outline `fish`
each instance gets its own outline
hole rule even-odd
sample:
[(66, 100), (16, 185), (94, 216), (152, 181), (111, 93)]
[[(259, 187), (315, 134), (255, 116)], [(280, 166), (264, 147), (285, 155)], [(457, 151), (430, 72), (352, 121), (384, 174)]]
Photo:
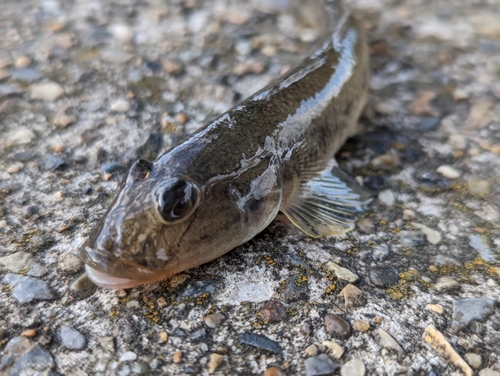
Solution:
[(162, 154), (153, 162), (142, 159), (135, 162), (122, 181), (119, 192), (80, 250), (88, 277), (98, 286), (111, 289), (122, 289), (161, 281), (178, 273), (211, 261), (253, 238), (269, 225), (280, 211), (306, 235), (316, 238), (343, 234), (353, 229), (356, 219), (367, 210), (373, 195), (339, 168), (334, 156), (346, 139), (359, 132), (358, 119), (366, 103), (370, 75), (368, 49), (365, 35), (359, 23), (342, 4), (317, 1), (320, 6), (319, 17), (324, 17), (323, 35), (307, 57), (298, 65)]

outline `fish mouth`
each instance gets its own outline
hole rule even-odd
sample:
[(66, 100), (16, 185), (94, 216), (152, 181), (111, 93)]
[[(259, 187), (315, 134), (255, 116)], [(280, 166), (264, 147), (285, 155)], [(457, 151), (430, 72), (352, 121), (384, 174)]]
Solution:
[(164, 275), (160, 276), (151, 276), (151, 278), (145, 280), (143, 279), (131, 279), (120, 277), (115, 277), (108, 274), (100, 271), (88, 265), (85, 265), (86, 272), (90, 280), (97, 285), (104, 288), (111, 289), (123, 289), (135, 287), (139, 285), (157, 282), (165, 279), (166, 277)]
[(120, 289), (131, 288), (139, 285), (158, 282), (168, 277), (173, 274), (164, 272), (166, 271), (156, 270), (118, 258), (106, 252), (101, 252), (94, 248), (84, 244), (80, 251), (81, 258), (84, 262), (87, 275), (92, 282), (101, 287), (111, 289)]

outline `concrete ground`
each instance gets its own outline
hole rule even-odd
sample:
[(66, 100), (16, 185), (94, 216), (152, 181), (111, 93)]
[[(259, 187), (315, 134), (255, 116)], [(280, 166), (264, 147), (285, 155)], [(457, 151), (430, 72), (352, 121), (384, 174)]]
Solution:
[(341, 375), (500, 375), (500, 3), (496, 0), (471, 1), (355, 0), (351, 3), (369, 34), (372, 67), (371, 98), (362, 120), (366, 132), (347, 142), (337, 158), (341, 167), (379, 195), (368, 215), (358, 221), (356, 229), (343, 238), (310, 239), (281, 216), (259, 236), (220, 258), (163, 282), (119, 292), (72, 284), (84, 270), (77, 251), (116, 193), (121, 179), (130, 163), (140, 157), (150, 159), (296, 64), (315, 38), (314, 25), (299, 23), (286, 13), (268, 13), (262, 1), (138, 0), (108, 1), (2, 0), (0, 12), (0, 375), (200, 374)]

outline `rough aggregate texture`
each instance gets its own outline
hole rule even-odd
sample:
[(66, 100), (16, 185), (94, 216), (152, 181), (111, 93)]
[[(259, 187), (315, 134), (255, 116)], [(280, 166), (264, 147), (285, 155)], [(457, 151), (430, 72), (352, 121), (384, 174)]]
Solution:
[[(356, 229), (341, 238), (309, 239), (280, 215), (262, 234), (222, 257), (163, 282), (124, 291), (89, 289), (86, 282), (71, 284), (84, 270), (76, 259), (79, 248), (116, 193), (124, 173), (136, 158), (150, 159), (257, 90), (298, 62), (315, 38), (314, 22), (298, 22), (289, 14), (264, 8), (275, 1), (124, 0), (120, 1), (1, 0), (0, 11), (0, 374), (94, 375), (167, 374), (224, 375), (279, 374), (298, 375), (345, 370), (355, 364), (360, 375), (457, 375), (457, 367), (470, 371), (464, 360), (473, 361), (479, 375), (500, 375), (500, 23), (500, 8), (497, 1), (351, 0), (369, 35), (372, 68), (371, 97), (361, 122), (367, 131), (347, 142), (336, 158), (343, 169), (380, 195)], [(325, 315), (339, 315), (350, 325), (360, 321), (367, 323), (342, 339), (334, 339), (325, 329)], [(360, 303), (346, 304), (342, 290), (350, 281), (364, 294)], [(277, 320), (267, 320), (259, 310), (269, 300), (281, 305)], [(328, 341), (336, 341), (345, 353), (337, 360), (329, 353)], [(443, 276), (457, 283), (452, 289), (436, 288)], [(333, 263), (352, 278), (345, 280), (327, 267)], [(19, 337), (27, 329), (36, 330), (33, 338)], [(304, 351), (314, 344), (315, 356)]]

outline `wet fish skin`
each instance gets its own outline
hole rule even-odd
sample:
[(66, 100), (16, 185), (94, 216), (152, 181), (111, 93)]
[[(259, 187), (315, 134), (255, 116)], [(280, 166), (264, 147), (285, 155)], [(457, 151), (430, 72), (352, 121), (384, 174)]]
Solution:
[(329, 13), (331, 22), (326, 36), (318, 48), (299, 65), (163, 154), (154, 162), (140, 160), (134, 164), (123, 182), (119, 193), (100, 222), (95, 226), (80, 252), (90, 278), (98, 285), (109, 288), (125, 288), (161, 280), (179, 272), (210, 261), (252, 238), (261, 231), (282, 211), (303, 231), (315, 237), (342, 233), (352, 228), (355, 216), (364, 210), (370, 196), (338, 170), (333, 157), (346, 139), (357, 132), (357, 120), (366, 100), (369, 74), (367, 48), (363, 33), (357, 22), (347, 11), (336, 5)]

